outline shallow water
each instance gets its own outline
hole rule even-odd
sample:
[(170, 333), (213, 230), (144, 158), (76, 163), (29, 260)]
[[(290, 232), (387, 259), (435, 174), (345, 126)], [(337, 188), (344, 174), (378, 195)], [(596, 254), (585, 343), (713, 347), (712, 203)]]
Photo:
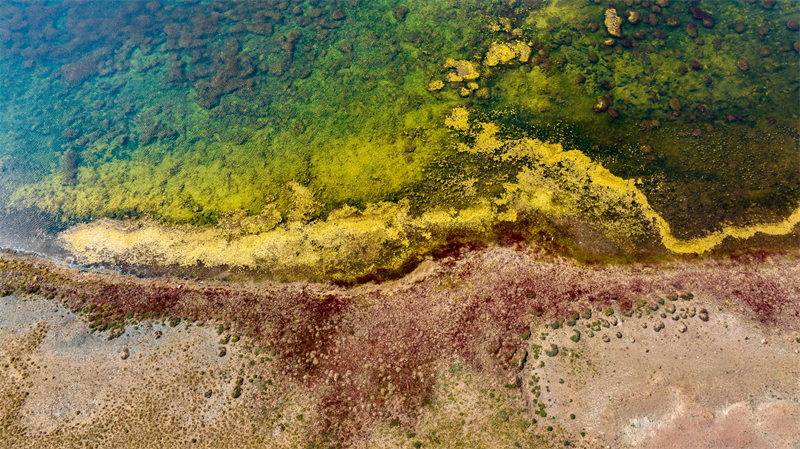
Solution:
[[(786, 235), (796, 245), (798, 196), (798, 87), (800, 36), (795, 28), (800, 8), (789, 1), (765, 2), (616, 2), (623, 37), (612, 38), (604, 21), (609, 2), (521, 1), (277, 1), (47, 2), (5, 1), (0, 7), (0, 195), (13, 244), (37, 251), (30, 242), (67, 230), (58, 243), (86, 263), (241, 267), (264, 271), (280, 278), (356, 279), (385, 272), (402, 274), (424, 257), (458, 245), (513, 240), (553, 241), (554, 251), (589, 260), (659, 257), (712, 250), (737, 251), (755, 234)], [(508, 150), (528, 138), (559, 144), (558, 160), (543, 161), (543, 147), (521, 156)], [(467, 111), (468, 129), (445, 124), (457, 109)], [(756, 247), (782, 246), (787, 242), (767, 239)], [(642, 15), (636, 26), (626, 20), (631, 10)], [(601, 165), (609, 175), (583, 176)], [(497, 127), (487, 147), (486, 123)]]

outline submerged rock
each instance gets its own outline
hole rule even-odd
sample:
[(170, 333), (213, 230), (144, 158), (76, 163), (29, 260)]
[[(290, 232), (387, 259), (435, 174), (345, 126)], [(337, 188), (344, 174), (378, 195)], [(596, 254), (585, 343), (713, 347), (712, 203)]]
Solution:
[(604, 23), (610, 35), (616, 37), (622, 38), (624, 36), (621, 30), (622, 23), (622, 19), (617, 15), (617, 10), (613, 8), (610, 8), (605, 11), (605, 19)]

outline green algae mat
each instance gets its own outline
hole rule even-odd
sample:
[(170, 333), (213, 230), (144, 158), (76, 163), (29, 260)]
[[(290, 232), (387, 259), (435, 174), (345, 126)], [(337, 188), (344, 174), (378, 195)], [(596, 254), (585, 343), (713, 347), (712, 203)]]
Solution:
[(275, 278), (355, 281), (403, 274), (425, 258), (460, 246), (531, 240), (580, 260), (601, 262), (797, 245), (800, 210), (798, 91), (800, 80), (800, 6), (790, 1), (391, 1), (39, 1), (7, 1), (0, 4), (0, 196), (4, 227), (28, 228), (53, 237), (83, 263), (177, 267), (239, 267)]

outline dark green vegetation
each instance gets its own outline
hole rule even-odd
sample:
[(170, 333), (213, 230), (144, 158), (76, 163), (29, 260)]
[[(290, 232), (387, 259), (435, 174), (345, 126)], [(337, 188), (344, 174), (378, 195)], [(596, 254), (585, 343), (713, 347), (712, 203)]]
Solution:
[[(409, 198), (416, 213), (437, 207), (464, 207), (479, 198), (501, 194), (503, 179), (512, 180), (519, 167), (484, 156), (458, 154), (452, 146), (457, 139), (442, 126), (452, 107), (466, 106), (476, 117), (501, 124), (503, 137), (530, 136), (562, 142), (587, 154), (621, 177), (642, 180), (640, 187), (681, 238), (700, 235), (725, 223), (747, 224), (784, 218), (798, 203), (797, 145), (798, 51), (798, 6), (788, 1), (766, 2), (616, 1), (624, 37), (610, 39), (602, 20), (610, 2), (476, 1), (264, 1), (106, 2), (102, 5), (73, 1), (36, 3), (11, 0), (0, 5), (0, 192), (7, 212), (42, 213), (58, 227), (98, 217), (128, 218), (145, 217), (203, 225), (264, 213), (267, 218), (253, 233), (274, 226), (273, 209), (282, 221), (309, 221), (345, 204), (363, 208), (371, 203)], [(479, 89), (462, 98), (463, 82), (451, 82), (435, 93), (425, 90), (429, 82), (446, 78), (445, 58), (473, 61), (480, 70)], [(492, 42), (527, 41), (534, 52), (527, 63), (514, 61), (491, 67), (480, 65)], [(635, 26), (627, 21), (628, 11), (638, 11), (642, 18)]]

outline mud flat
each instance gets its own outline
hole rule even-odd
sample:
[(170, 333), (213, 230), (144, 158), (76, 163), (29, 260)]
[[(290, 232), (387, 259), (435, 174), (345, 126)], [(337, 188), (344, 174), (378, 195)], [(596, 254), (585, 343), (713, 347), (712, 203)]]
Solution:
[(587, 268), (530, 247), (492, 247), (428, 261), (402, 280), (347, 288), (318, 284), (275, 284), (165, 278), (145, 279), (78, 272), (10, 253), (3, 254), (3, 295), (0, 302), (0, 440), (5, 447), (273, 447), (510, 447), (791, 448), (800, 445), (800, 323), (800, 275), (794, 254)]

